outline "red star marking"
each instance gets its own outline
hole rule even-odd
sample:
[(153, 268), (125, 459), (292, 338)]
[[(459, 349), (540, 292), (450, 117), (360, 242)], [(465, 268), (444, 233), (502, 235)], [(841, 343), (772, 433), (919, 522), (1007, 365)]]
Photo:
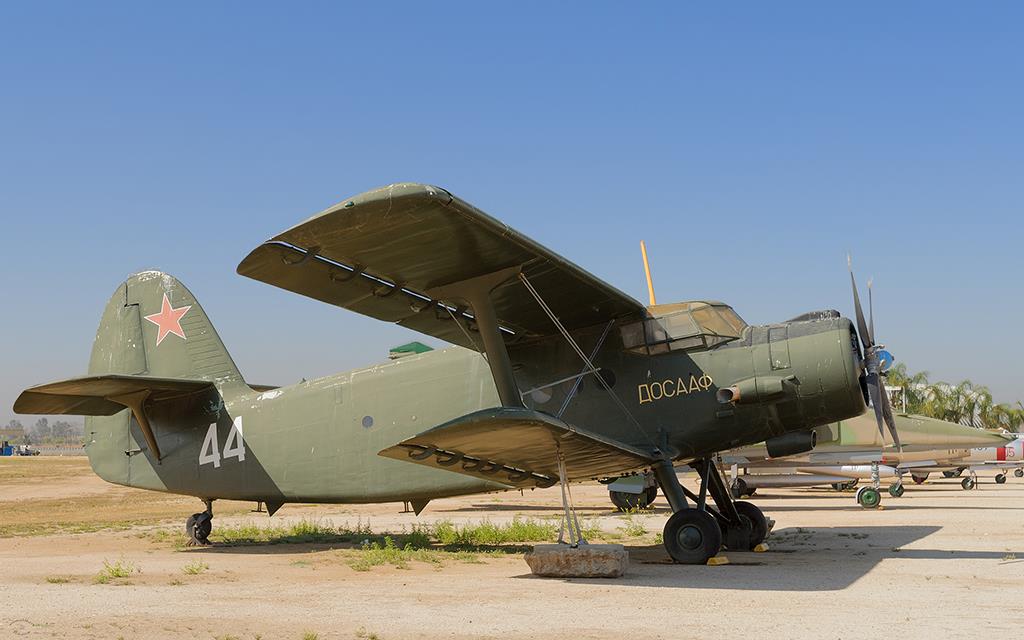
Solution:
[(157, 347), (167, 335), (172, 333), (184, 339), (186, 338), (180, 324), (180, 320), (191, 307), (190, 305), (181, 307), (176, 309), (171, 306), (167, 294), (164, 292), (161, 311), (158, 313), (146, 316), (145, 319), (158, 326), (158, 334), (156, 343)]

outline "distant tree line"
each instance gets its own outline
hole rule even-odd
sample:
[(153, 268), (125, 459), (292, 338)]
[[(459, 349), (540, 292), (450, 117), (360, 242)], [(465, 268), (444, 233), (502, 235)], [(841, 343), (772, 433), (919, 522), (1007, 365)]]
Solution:
[(51, 423), (47, 418), (43, 417), (38, 419), (31, 428), (25, 429), (19, 420), (13, 419), (6, 425), (6, 429), (24, 429), (25, 434), (22, 441), (15, 444), (58, 444), (65, 445), (72, 444), (76, 445), (81, 444), (84, 432), (83, 424), (75, 424), (62, 420), (57, 420)]
[(906, 395), (906, 412), (982, 428), (1003, 429), (1013, 432), (1024, 432), (1024, 405), (1019, 400), (1015, 406), (1004, 403), (995, 403), (988, 388), (966, 379), (957, 384), (930, 381), (927, 372), (909, 373), (904, 363), (894, 365), (888, 372), (886, 384), (903, 388)]

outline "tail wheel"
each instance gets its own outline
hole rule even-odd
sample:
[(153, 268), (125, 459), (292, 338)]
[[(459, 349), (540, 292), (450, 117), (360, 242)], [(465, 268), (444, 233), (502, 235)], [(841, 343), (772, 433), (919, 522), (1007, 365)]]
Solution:
[(1024, 469), (1019, 468), (1014, 470), (1014, 475), (1019, 478), (1024, 477)]
[(194, 514), (187, 519), (185, 530), (191, 544), (205, 545), (209, 544), (209, 536), (212, 531), (212, 516), (206, 512)]
[(750, 521), (752, 528), (749, 548), (752, 549), (765, 540), (768, 534), (768, 527), (767, 520), (762, 511), (755, 505), (751, 503), (743, 501), (737, 501), (733, 504), (741, 517), (745, 517)]
[(666, 523), (663, 534), (664, 546), (674, 561), (681, 564), (704, 564), (721, 550), (722, 543), (722, 532), (716, 520), (708, 512), (696, 509), (684, 509), (673, 514)]

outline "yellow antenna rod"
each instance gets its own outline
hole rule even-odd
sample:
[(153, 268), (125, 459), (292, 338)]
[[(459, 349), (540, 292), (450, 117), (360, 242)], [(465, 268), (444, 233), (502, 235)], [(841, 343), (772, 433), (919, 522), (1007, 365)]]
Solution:
[(649, 295), (650, 305), (653, 306), (657, 304), (650, 270), (645, 242), (641, 239), (640, 243), (647, 283)]

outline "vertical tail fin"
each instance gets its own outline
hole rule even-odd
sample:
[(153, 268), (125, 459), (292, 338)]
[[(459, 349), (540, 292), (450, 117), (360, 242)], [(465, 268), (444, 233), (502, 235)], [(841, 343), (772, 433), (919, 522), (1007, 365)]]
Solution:
[(132, 275), (117, 290), (105, 308), (95, 340), (89, 366), (89, 375), (114, 374), (143, 375), (166, 378), (183, 378), (221, 383), (242, 383), (242, 377), (207, 316), (190, 291), (176, 278), (160, 272), (150, 271)]

